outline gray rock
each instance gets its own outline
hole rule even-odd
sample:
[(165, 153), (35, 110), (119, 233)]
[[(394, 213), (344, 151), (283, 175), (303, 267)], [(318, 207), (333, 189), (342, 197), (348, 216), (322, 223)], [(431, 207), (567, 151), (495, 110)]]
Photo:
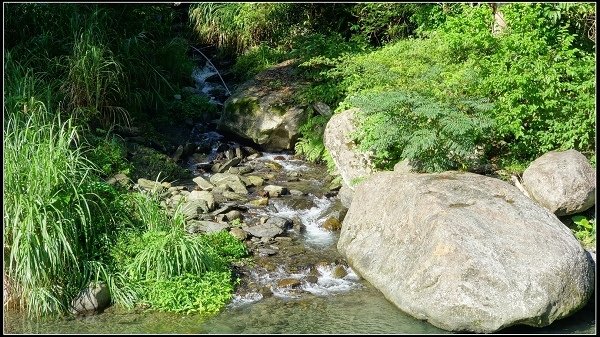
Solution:
[(317, 102), (313, 104), (314, 109), (320, 114), (327, 117), (330, 117), (332, 114), (331, 108), (326, 104), (322, 102)]
[(354, 194), (354, 192), (349, 186), (344, 183), (343, 183), (338, 193), (338, 196), (341, 202), (344, 207), (349, 208), (352, 202)]
[(294, 189), (290, 189), (289, 192), (292, 196), (303, 196), (304, 194), (305, 193), (299, 190)]
[(193, 182), (197, 184), (202, 190), (206, 190), (209, 191), (213, 189), (214, 187), (214, 185), (202, 177), (200, 176), (193, 178)]
[(195, 221), (190, 223), (190, 224), (187, 228), (187, 232), (191, 234), (204, 232), (205, 233), (212, 233), (222, 231), (228, 229), (230, 226), (225, 223), (220, 223), (209, 221)]
[(248, 235), (245, 231), (240, 228), (236, 227), (234, 227), (230, 229), (229, 233), (241, 241), (243, 241), (247, 239)]
[(226, 220), (227, 221), (232, 221), (238, 219), (242, 220), (243, 218), (243, 217), (241, 212), (237, 210), (231, 210), (225, 214)]
[(299, 136), (299, 127), (306, 121), (308, 113), (306, 106), (299, 105), (295, 99), (296, 95), (307, 83), (301, 82), (301, 78), (295, 75), (295, 66), (291, 60), (279, 64), (255, 76), (255, 78), (239, 86), (231, 96), (225, 101), (223, 113), (220, 118), (218, 128), (234, 133), (244, 138), (251, 140), (266, 150), (273, 151), (292, 149)]
[(326, 148), (329, 152), (335, 164), (337, 169), (346, 185), (352, 189), (358, 180), (366, 178), (374, 172), (373, 165), (369, 155), (360, 152), (350, 137), (356, 129), (354, 118), (355, 114), (358, 110), (354, 109), (350, 109), (334, 115), (327, 124), (324, 133), (324, 143)]
[(210, 182), (217, 186), (227, 185), (235, 192), (241, 194), (248, 194), (248, 190), (246, 189), (245, 185), (239, 176), (234, 174), (226, 173), (216, 173), (210, 177)]
[(107, 286), (102, 283), (98, 284), (91, 284), (85, 289), (80, 292), (79, 296), (72, 301), (70, 310), (72, 314), (85, 315), (95, 314), (101, 312), (110, 305), (111, 300), (110, 293)]
[(523, 174), (522, 184), (532, 199), (558, 216), (568, 215), (582, 212), (595, 205), (596, 179), (596, 174), (586, 158), (576, 150), (569, 150), (560, 152), (552, 151), (545, 154), (533, 161)]
[(290, 191), (285, 187), (274, 185), (268, 185), (263, 188), (269, 195), (269, 197), (278, 197), (282, 195), (286, 194)]
[(194, 200), (189, 200), (181, 205), (181, 209), (180, 210), (186, 219), (193, 219), (197, 217), (201, 213), (208, 213), (209, 208), (206, 201), (201, 199), (196, 199)]
[(245, 195), (240, 194), (233, 192), (228, 191), (224, 191), (222, 194), (226, 199), (231, 200), (241, 201), (244, 202), (248, 200), (248, 197)]
[(272, 249), (264, 248), (259, 248), (258, 250), (259, 256), (269, 256), (277, 254), (277, 251)]
[(212, 193), (207, 191), (193, 191), (187, 197), (188, 201), (198, 200), (202, 200), (206, 202), (206, 206), (208, 206), (204, 209), (203, 207), (203, 213), (208, 213), (214, 210), (215, 208), (215, 202), (214, 197)]
[(150, 180), (143, 178), (139, 178), (137, 182), (138, 186), (146, 190), (155, 192), (159, 192), (163, 191), (164, 187), (160, 182)]
[[(253, 169), (246, 166), (242, 166), (238, 167), (230, 167), (227, 171), (228, 173), (235, 174), (245, 174), (249, 173), (253, 171)], [(246, 183), (244, 179), (242, 176), (242, 180)], [(245, 185), (248, 186), (248, 184)]]
[(408, 314), (446, 330), (490, 333), (515, 324), (522, 324), (540, 327), (572, 314), (584, 306), (594, 291), (594, 273), (593, 264), (569, 229), (553, 214), (522, 194), (516, 187), (500, 180), (469, 173), (447, 172), (439, 174), (402, 174), (395, 172), (382, 172), (374, 175), (356, 189), (355, 200), (362, 200), (352, 204), (344, 221), (337, 247), (353, 269), (384, 294), (386, 298)]
[(126, 187), (130, 185), (130, 181), (128, 177), (124, 174), (122, 173), (118, 173), (109, 179), (107, 182), (109, 185), (113, 185), (118, 183), (121, 186)]
[(211, 213), (211, 215), (215, 216), (220, 214), (225, 213), (231, 210), (232, 209), (232, 205), (223, 205), (223, 206), (216, 210)]
[(265, 223), (259, 224), (254, 226), (246, 227), (241, 228), (247, 232), (256, 237), (265, 238), (271, 238), (281, 234), (288, 228), (293, 224), (289, 219), (278, 217), (272, 217), (267, 219)]
[(256, 186), (254, 187), (262, 186), (264, 182), (264, 179), (258, 176), (254, 175), (250, 175), (250, 176), (243, 177), (243, 179), (248, 181), (249, 182), (245, 185), (248, 186)]
[(393, 171), (400, 173), (409, 173), (413, 172), (414, 168), (413, 167), (410, 163), (409, 160), (402, 160), (395, 164), (394, 167)]
[(238, 157), (234, 158), (233, 158), (227, 161), (221, 165), (220, 166), (217, 172), (219, 173), (223, 173), (228, 171), (228, 170), (234, 166), (238, 165), (241, 161), (241, 158), (236, 158)]

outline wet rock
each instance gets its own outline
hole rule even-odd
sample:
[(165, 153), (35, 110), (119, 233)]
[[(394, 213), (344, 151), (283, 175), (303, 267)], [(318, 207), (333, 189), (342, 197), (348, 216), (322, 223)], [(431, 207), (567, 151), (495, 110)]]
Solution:
[(332, 273), (332, 277), (339, 279), (343, 278), (348, 274), (346, 270), (343, 266), (339, 265), (336, 265), (333, 270)]
[(301, 281), (297, 279), (293, 278), (285, 278), (277, 281), (277, 287), (282, 288), (296, 288), (300, 286), (301, 285)]
[(189, 200), (182, 205), (180, 210), (186, 219), (192, 219), (197, 217), (201, 213), (208, 213), (208, 206), (205, 200), (197, 199), (195, 200)]
[(318, 281), (318, 277), (313, 275), (307, 275), (309, 276), (305, 276), (304, 280), (309, 283), (317, 283)]
[(268, 205), (269, 199), (270, 198), (264, 197), (260, 197), (262, 198), (255, 199), (250, 201), (250, 204), (257, 207), (263, 207)]
[(86, 289), (81, 292), (77, 298), (72, 301), (70, 310), (72, 314), (85, 315), (95, 314), (101, 312), (110, 305), (111, 300), (110, 293), (106, 284), (91, 284)]
[(223, 205), (218, 209), (212, 212), (211, 215), (215, 216), (220, 214), (225, 213), (231, 210), (232, 209), (232, 205), (226, 204), (227, 205)]
[(197, 184), (202, 190), (205, 190), (209, 191), (213, 189), (214, 187), (214, 185), (205, 179), (199, 176), (193, 179), (193, 182)]
[(242, 228), (251, 234), (256, 237), (265, 238), (271, 238), (281, 234), (285, 231), (291, 223), (291, 221), (287, 219), (278, 217), (271, 217), (264, 223), (249, 227)]
[(330, 117), (332, 116), (332, 112), (330, 107), (326, 104), (322, 102), (317, 102), (313, 104), (313, 108), (320, 114), (326, 117)]
[(230, 229), (229, 233), (233, 236), (237, 238), (238, 240), (243, 241), (247, 239), (248, 235), (245, 231), (240, 228), (236, 227), (234, 227)]
[(275, 160), (280, 160), (278, 161), (285, 160), (287, 159), (283, 156), (279, 155), (272, 158)]
[(282, 165), (273, 161), (268, 161), (264, 163), (265, 167), (266, 167), (273, 171), (277, 171), (277, 172), (282, 170)]
[(258, 74), (252, 79), (240, 85), (225, 102), (223, 112), (219, 121), (218, 129), (229, 131), (260, 145), (264, 149), (270, 151), (277, 151), (287, 149), (292, 149), (299, 136), (299, 127), (304, 123), (308, 116), (307, 106), (299, 105), (295, 99), (297, 94), (306, 84), (302, 79), (295, 75), (296, 69), (291, 59)]
[(256, 159), (261, 157), (261, 154), (259, 153), (256, 153), (252, 154), (246, 157), (246, 161), (247, 159), (248, 161)]
[(304, 194), (305, 193), (301, 191), (296, 189), (290, 189), (289, 192), (292, 196), (303, 196)]
[(288, 189), (285, 187), (274, 185), (266, 185), (263, 190), (267, 192), (268, 192), (269, 197), (278, 197), (285, 194), (288, 194)]
[(229, 160), (219, 166), (216, 172), (219, 173), (223, 173), (227, 171), (234, 166), (238, 165), (241, 161), (241, 159), (236, 157)]
[(339, 231), (342, 227), (342, 225), (339, 220), (333, 217), (329, 217), (323, 224), (322, 227), (327, 230), (332, 231)]

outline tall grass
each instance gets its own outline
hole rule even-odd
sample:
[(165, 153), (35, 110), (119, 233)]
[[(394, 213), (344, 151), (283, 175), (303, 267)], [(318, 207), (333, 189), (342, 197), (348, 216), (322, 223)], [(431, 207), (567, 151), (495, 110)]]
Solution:
[(67, 95), (70, 109), (74, 118), (79, 119), (82, 123), (99, 122), (103, 127), (119, 123), (129, 123), (128, 112), (118, 104), (120, 100), (124, 95), (123, 87), (123, 72), (121, 66), (112, 55), (109, 49), (96, 39), (97, 33), (93, 28), (88, 28), (75, 39), (72, 55), (68, 56), (66, 64), (68, 68), (67, 79), (62, 87)]
[(47, 105), (36, 97), (36, 83), (32, 73), (12, 63), (4, 64), (11, 76), (5, 81), (7, 101), (4, 110), (7, 120), (3, 129), (4, 143), (4, 212), (3, 223), (4, 229), (5, 269), (12, 288), (18, 296), (18, 307), (27, 309), (30, 314), (37, 315), (58, 312), (63, 308), (74, 291), (85, 280), (79, 279), (79, 256), (86, 249), (85, 244), (91, 240), (97, 230), (91, 221), (91, 197), (82, 191), (82, 185), (93, 170), (91, 163), (86, 161), (77, 147), (78, 133), (70, 120), (64, 121), (49, 116)]

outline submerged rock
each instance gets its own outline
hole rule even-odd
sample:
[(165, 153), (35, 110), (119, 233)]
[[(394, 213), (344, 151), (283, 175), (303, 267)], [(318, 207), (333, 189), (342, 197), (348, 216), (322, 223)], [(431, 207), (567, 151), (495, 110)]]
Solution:
[(352, 268), (383, 293), (385, 297), (406, 313), (446, 330), (490, 333), (512, 325), (520, 324), (541, 327), (572, 314), (584, 306), (594, 291), (594, 271), (592, 262), (570, 230), (553, 214), (522, 194), (516, 187), (500, 180), (469, 173), (447, 172), (439, 174), (403, 174), (395, 172), (382, 172), (374, 175), (356, 189), (355, 198), (345, 218), (338, 243), (338, 249), (347, 259)]

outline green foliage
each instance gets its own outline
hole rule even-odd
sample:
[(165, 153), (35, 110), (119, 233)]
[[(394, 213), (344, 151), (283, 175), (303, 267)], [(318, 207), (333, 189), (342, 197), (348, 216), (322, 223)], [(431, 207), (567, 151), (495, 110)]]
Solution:
[[(96, 245), (90, 245), (96, 237), (104, 235), (108, 230), (106, 221), (95, 221), (106, 215), (104, 205), (98, 195), (86, 188), (85, 182), (94, 179), (94, 168), (83, 156), (80, 149), (74, 146), (79, 140), (77, 128), (69, 120), (62, 122), (58, 116), (53, 118), (44, 103), (37, 99), (36, 82), (31, 72), (12, 68), (11, 73), (16, 76), (9, 79), (6, 88), (7, 104), (4, 111), (7, 120), (3, 130), (5, 163), (4, 170), (3, 236), (5, 251), (4, 259), (5, 271), (17, 298), (17, 306), (33, 316), (55, 314), (66, 308), (69, 301), (79, 290), (81, 286), (92, 280), (92, 274), (84, 272), (90, 263)], [(9, 70), (14, 65), (6, 64)]]
[(117, 173), (129, 174), (132, 166), (126, 161), (127, 151), (124, 141), (116, 135), (108, 133), (104, 137), (94, 136), (88, 136), (86, 140), (90, 143), (91, 149), (85, 153), (86, 158), (96, 165), (101, 170), (104, 177), (108, 177)]
[(178, 165), (169, 157), (157, 151), (147, 147), (139, 146), (136, 149), (131, 159), (131, 163), (134, 167), (131, 178), (135, 181), (140, 178), (155, 179), (160, 175), (161, 179), (166, 179), (170, 181), (181, 179), (190, 178), (191, 174), (188, 169), (184, 169)]
[(588, 220), (588, 218), (582, 215), (578, 215), (571, 218), (576, 227), (572, 230), (575, 235), (582, 243), (586, 247), (595, 247), (596, 235), (596, 226), (595, 219)]
[(270, 47), (265, 43), (259, 43), (261, 44), (249, 48), (240, 55), (237, 56), (236, 61), (232, 68), (232, 72), (235, 74), (236, 78), (242, 81), (250, 79), (250, 78), (274, 65), (283, 61), (287, 58), (285, 52), (279, 48)]
[(296, 154), (304, 156), (305, 159), (312, 162), (318, 162), (322, 160), (325, 152), (325, 148), (323, 140), (323, 133), (328, 120), (326, 116), (319, 115), (309, 117), (306, 123), (302, 125), (299, 129), (301, 136), (295, 145), (295, 150)]
[(424, 5), (420, 4), (386, 3), (359, 3), (352, 8), (352, 12), (358, 21), (350, 28), (357, 33), (356, 34), (360, 35), (367, 41), (374, 45), (382, 45), (388, 42), (412, 35), (417, 26), (410, 18)]
[(247, 247), (239, 240), (228, 232), (224, 231), (218, 231), (220, 232), (202, 235), (198, 238), (205, 246), (212, 247), (216, 254), (222, 258), (224, 264), (229, 264), (229, 263), (244, 257), (248, 255)]
[(363, 122), (355, 134), (355, 138), (361, 150), (373, 152), (374, 164), (379, 168), (390, 169), (399, 161), (408, 159), (418, 171), (436, 172), (459, 168), (465, 169), (471, 166), (475, 159), (476, 146), (483, 143), (492, 122), (482, 114), (491, 107), (484, 102), (462, 100), (452, 105), (441, 104), (430, 98), (414, 94), (410, 95), (400, 91), (383, 92), (359, 95), (355, 97), (350, 97), (349, 102), (353, 105), (359, 107)]
[(173, 277), (168, 279), (164, 279), (154, 282), (149, 286), (144, 300), (155, 310), (168, 311), (189, 314), (193, 313), (212, 314), (217, 312), (231, 299), (234, 285), (231, 279), (231, 274), (227, 272), (210, 271), (201, 275), (193, 274), (186, 274)]
[(182, 95), (182, 100), (174, 100), (169, 107), (169, 113), (175, 118), (182, 121), (189, 118), (195, 121), (199, 120), (203, 120), (207, 121), (215, 118), (218, 110), (217, 105), (210, 102), (209, 97), (198, 95)]

